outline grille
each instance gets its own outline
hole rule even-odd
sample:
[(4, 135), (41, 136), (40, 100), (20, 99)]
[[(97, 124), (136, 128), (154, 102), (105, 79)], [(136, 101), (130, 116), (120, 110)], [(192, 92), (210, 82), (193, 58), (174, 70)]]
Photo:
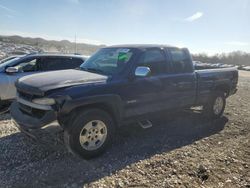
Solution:
[(41, 118), (45, 115), (46, 111), (38, 109), (33, 108), (29, 106), (25, 105), (21, 103), (17, 103), (19, 104), (19, 108), (22, 112), (26, 114), (37, 118)]
[(34, 95), (27, 93), (21, 92), (23, 91), (18, 91), (18, 95), (19, 97), (29, 101), (33, 101), (32, 100), (34, 97)]
[[(28, 115), (31, 116), (38, 118), (42, 118), (45, 115), (46, 111), (34, 108), (31, 107), (19, 102), (18, 105), (19, 103), (19, 108), (23, 113)], [(24, 100), (32, 102), (33, 99), (38, 97), (38, 96), (30, 94), (31, 93), (26, 93), (19, 90), (17, 90), (18, 96), (20, 98), (24, 99)]]
[(19, 103), (19, 106), (20, 110), (21, 110), (25, 113), (31, 115), (32, 111), (32, 108), (28, 106), (21, 103)]

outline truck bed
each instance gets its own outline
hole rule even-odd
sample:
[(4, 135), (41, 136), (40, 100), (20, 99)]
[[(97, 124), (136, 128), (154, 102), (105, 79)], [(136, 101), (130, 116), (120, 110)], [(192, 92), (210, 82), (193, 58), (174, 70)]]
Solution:
[(229, 96), (235, 93), (237, 89), (236, 90), (238, 79), (238, 71), (235, 67), (231, 67), (229, 68), (215, 68), (211, 69), (195, 70), (195, 71), (197, 75), (197, 99), (198, 103), (204, 103), (204, 101), (208, 100), (209, 96), (211, 96), (211, 91), (219, 87), (228, 94), (226, 95)]

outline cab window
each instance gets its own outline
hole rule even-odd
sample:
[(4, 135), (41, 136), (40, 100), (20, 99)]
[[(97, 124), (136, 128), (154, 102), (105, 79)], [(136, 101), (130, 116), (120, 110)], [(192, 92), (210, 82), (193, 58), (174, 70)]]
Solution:
[(173, 72), (176, 73), (185, 73), (192, 72), (193, 68), (192, 67), (191, 60), (189, 55), (185, 50), (181, 49), (173, 48), (174, 49), (169, 49), (172, 60), (172, 64)]
[(139, 66), (145, 66), (150, 68), (151, 72), (151, 76), (153, 76), (163, 74), (167, 72), (167, 67), (166, 60), (164, 52), (159, 49), (147, 49), (142, 55), (139, 62)]

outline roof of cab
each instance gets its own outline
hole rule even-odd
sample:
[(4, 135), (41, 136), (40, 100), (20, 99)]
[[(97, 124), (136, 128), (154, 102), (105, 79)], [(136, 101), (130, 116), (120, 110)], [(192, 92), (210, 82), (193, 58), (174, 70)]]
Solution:
[(115, 45), (105, 47), (107, 48), (135, 48), (139, 49), (152, 48), (170, 48), (168, 47), (176, 48), (173, 46), (168, 45), (152, 44), (125, 44), (123, 45)]

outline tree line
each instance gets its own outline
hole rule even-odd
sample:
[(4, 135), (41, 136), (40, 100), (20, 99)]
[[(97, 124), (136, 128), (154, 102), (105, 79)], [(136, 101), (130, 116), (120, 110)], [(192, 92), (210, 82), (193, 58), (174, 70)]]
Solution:
[(226, 53), (216, 54), (212, 56), (208, 56), (208, 55), (204, 53), (200, 54), (193, 54), (193, 60), (196, 61), (200, 61), (206, 63), (211, 63), (213, 64), (218, 63), (236, 65), (243, 65), (250, 66), (250, 53), (248, 53), (240, 51), (233, 51), (235, 52)]

